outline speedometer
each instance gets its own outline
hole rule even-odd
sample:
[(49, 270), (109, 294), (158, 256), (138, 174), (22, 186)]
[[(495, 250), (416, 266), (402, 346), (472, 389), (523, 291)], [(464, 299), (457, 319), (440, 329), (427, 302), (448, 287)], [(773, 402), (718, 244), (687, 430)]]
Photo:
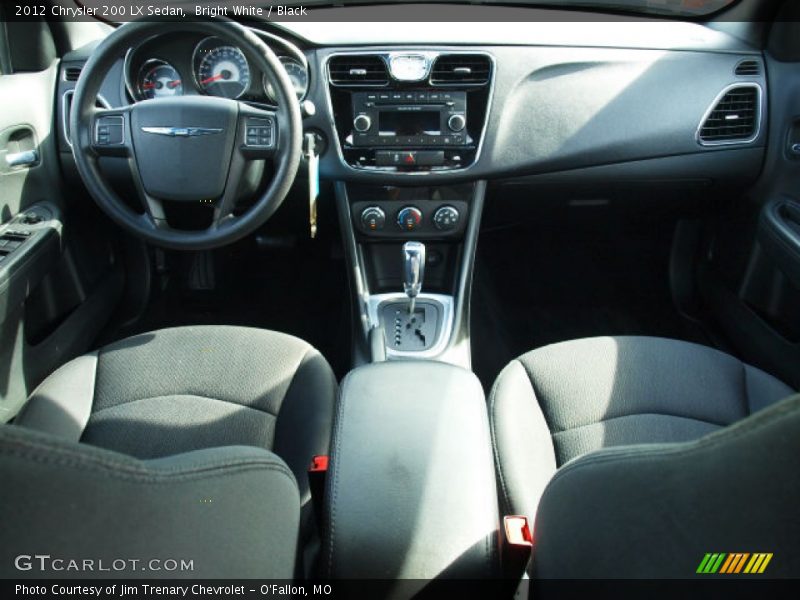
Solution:
[(218, 46), (206, 49), (202, 48), (206, 43), (205, 39), (195, 51), (196, 71), (196, 80), (201, 90), (210, 95), (236, 99), (246, 92), (250, 86), (250, 69), (245, 56), (239, 48), (227, 45)]
[[(294, 58), (284, 56), (280, 56), (279, 59), (286, 71), (298, 99), (302, 99), (307, 94), (309, 80), (308, 73), (305, 67), (301, 62)], [(272, 102), (277, 102), (274, 86), (264, 76), (264, 88), (267, 95)]]

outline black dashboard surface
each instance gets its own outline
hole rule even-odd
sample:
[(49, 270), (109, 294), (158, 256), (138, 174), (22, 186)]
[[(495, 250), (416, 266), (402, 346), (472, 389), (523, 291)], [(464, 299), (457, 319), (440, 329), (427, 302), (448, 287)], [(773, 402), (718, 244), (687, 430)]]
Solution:
[[(759, 87), (760, 122), (768, 123), (767, 81), (761, 54), (732, 36), (690, 22), (631, 22), (605, 24), (595, 23), (488, 23), (456, 32), (436, 22), (413, 28), (377, 26), (373, 23), (287, 23), (261, 26), (266, 32), (282, 37), (301, 51), (307, 61), (309, 81), (307, 97), (316, 107), (316, 114), (305, 118), (304, 125), (322, 132), (329, 141), (336, 140), (326, 69), (327, 58), (340, 51), (421, 50), (476, 50), (491, 55), (495, 64), (485, 131), (474, 165), (450, 172), (392, 173), (355, 170), (344, 162), (336, 142), (329, 144), (320, 161), (320, 175), (327, 179), (397, 185), (412, 185), (486, 179), (528, 178), (559, 174), (625, 177), (628, 165), (632, 176), (640, 177), (645, 164), (661, 177), (724, 178), (752, 179), (759, 173), (768, 129), (760, 126), (754, 139), (742, 144), (705, 146), (697, 142), (697, 131), (707, 114), (728, 87), (742, 83)], [(120, 67), (109, 73), (102, 91), (111, 105), (127, 103), (122, 56)], [(755, 60), (760, 67), (757, 75), (736, 75), (736, 66), (743, 60)], [(64, 68), (82, 63), (91, 47), (64, 57)]]

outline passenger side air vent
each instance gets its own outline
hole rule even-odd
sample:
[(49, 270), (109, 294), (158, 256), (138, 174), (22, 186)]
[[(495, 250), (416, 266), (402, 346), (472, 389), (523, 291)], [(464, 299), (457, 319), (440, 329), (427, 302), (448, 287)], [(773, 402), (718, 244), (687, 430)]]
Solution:
[(488, 82), (491, 74), (491, 62), (488, 56), (479, 54), (452, 54), (441, 56), (435, 60), (432, 70), (430, 80), (433, 85), (483, 85)]
[(731, 87), (724, 92), (716, 104), (706, 117), (698, 132), (698, 140), (701, 144), (710, 145), (751, 142), (757, 135), (760, 124), (760, 88), (752, 84)]
[(389, 85), (389, 78), (386, 63), (379, 55), (343, 55), (332, 57), (328, 64), (330, 82), (337, 86), (362, 86), (377, 87)]
[(759, 62), (755, 60), (743, 60), (736, 65), (735, 72), (736, 76), (757, 76), (761, 74), (761, 66)]
[(74, 82), (78, 80), (81, 73), (82, 69), (81, 67), (67, 67), (64, 72), (64, 77), (66, 81)]

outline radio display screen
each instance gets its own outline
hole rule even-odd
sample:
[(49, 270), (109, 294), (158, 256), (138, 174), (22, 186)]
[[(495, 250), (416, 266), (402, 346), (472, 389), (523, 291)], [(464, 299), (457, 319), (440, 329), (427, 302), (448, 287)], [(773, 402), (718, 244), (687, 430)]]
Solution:
[(440, 128), (440, 111), (415, 111), (413, 112), (389, 111), (379, 113), (379, 135), (390, 136), (441, 135)]

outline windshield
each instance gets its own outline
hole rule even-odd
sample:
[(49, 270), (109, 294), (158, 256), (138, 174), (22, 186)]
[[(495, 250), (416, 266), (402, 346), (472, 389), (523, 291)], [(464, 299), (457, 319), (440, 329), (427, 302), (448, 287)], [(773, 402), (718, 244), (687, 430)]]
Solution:
[[(535, 7), (562, 8), (637, 13), (685, 18), (707, 16), (740, 0), (436, 0), (430, 3), (423, 0), (282, 0), (279, 4), (312, 8), (335, 6), (362, 6), (411, 3), (444, 4), (457, 3), (468, 4), (524, 5)], [(194, 13), (194, 7), (190, 12), (186, 13), (186, 6), (213, 6), (226, 16), (255, 14), (250, 12), (229, 12), (234, 4), (239, 11), (265, 10), (273, 3), (262, 0), (240, 1), (217, 0), (213, 1), (181, 0), (163, 0), (155, 4), (142, 0), (133, 0), (129, 5), (147, 6), (150, 12), (154, 6), (163, 10), (169, 7), (178, 7), (186, 14)], [(78, 7), (102, 7), (106, 9), (109, 3), (105, 0), (71, 0)], [(111, 16), (124, 17), (117, 20), (127, 20), (126, 16), (132, 16), (137, 13), (122, 13), (115, 11)], [(227, 7), (224, 14), (221, 7)]]
[(652, 14), (659, 14), (681, 16), (700, 16), (707, 15), (733, 4), (739, 0), (547, 0), (540, 2), (533, 0), (518, 0), (512, 3), (519, 4), (544, 5), (606, 9), (621, 10), (627, 12), (640, 12)]

